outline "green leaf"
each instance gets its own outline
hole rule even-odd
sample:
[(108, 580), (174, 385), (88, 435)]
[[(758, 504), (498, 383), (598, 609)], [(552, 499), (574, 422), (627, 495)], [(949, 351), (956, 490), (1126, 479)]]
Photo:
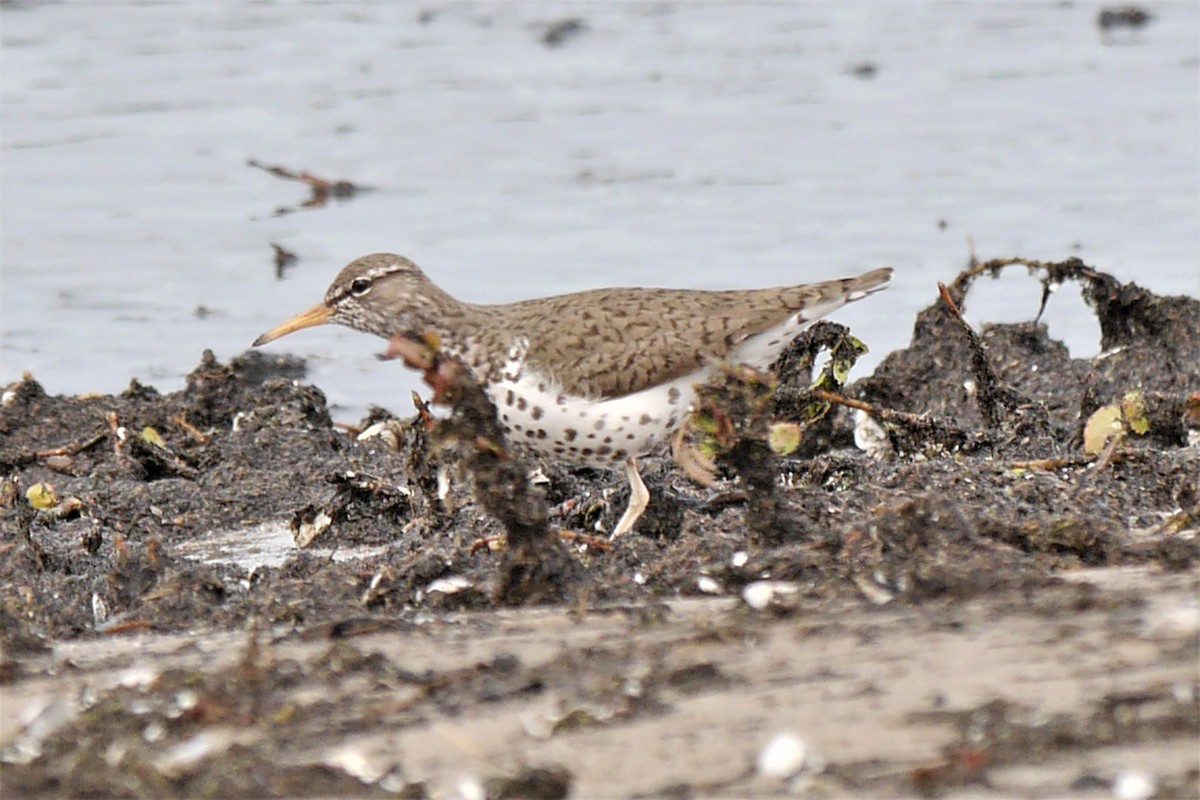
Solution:
[(166, 449), (165, 443), (161, 436), (156, 429), (150, 426), (145, 426), (141, 432), (141, 438), (146, 442), (162, 449)]
[(1121, 402), (1122, 415), (1130, 430), (1139, 435), (1145, 435), (1150, 430), (1150, 423), (1146, 411), (1144, 399), (1140, 392), (1134, 391), (1125, 395)]
[(1114, 403), (1100, 408), (1088, 418), (1084, 431), (1084, 451), (1089, 455), (1095, 455), (1101, 452), (1112, 437), (1122, 435), (1125, 429), (1122, 419), (1121, 408)]
[(37, 483), (30, 487), (26, 493), (26, 499), (33, 508), (43, 510), (51, 508), (58, 504), (58, 498), (54, 487), (48, 483)]
[(795, 451), (799, 446), (802, 436), (801, 426), (793, 422), (772, 423), (769, 428), (768, 441), (771, 450), (779, 455), (787, 455)]

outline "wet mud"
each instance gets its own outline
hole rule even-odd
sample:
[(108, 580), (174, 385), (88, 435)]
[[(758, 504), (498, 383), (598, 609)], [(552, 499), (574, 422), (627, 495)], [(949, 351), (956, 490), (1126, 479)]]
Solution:
[[(712, 486), (697, 484), (665, 454), (644, 460), (651, 505), (633, 534), (606, 540), (629, 495), (623, 475), (511, 459), (480, 407), (411, 415), (405, 402), (351, 426), (337, 425), (297, 359), (249, 353), (223, 365), (206, 352), (181, 391), (164, 394), (135, 380), (120, 396), (50, 397), (30, 375), (6, 388), (0, 408), (0, 583), (3, 587), (0, 669), (5, 710), (0, 742), (5, 797), (760, 796), (802, 791), (827, 796), (1005, 796), (1014, 792), (1083, 797), (1148, 780), (1156, 797), (1195, 797), (1200, 714), (1197, 581), (1200, 523), (1200, 300), (1156, 296), (1074, 261), (1050, 264), (1015, 259), (972, 265), (916, 318), (910, 347), (889, 355), (872, 376), (813, 393), (810, 358), (775, 381), (728, 371), (714, 392), (729, 445), (712, 460)], [(1101, 324), (1103, 354), (1074, 360), (1039, 322), (970, 328), (955, 311), (986, 302), (988, 273), (1028, 267), (1033, 281), (1079, 281)], [(229, 559), (210, 543), (273, 528), (292, 540), (277, 560)], [(767, 443), (768, 416), (805, 420), (789, 456)], [(829, 409), (817, 422), (793, 411), (819, 400)], [(1109, 408), (1112, 417), (1098, 439), (1088, 420)]]

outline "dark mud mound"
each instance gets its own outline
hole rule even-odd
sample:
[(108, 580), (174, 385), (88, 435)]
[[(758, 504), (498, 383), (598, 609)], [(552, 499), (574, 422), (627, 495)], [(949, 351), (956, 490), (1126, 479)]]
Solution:
[[(1057, 568), (1149, 559), (1176, 569), (1193, 563), (1200, 457), (1187, 438), (1196, 421), (1187, 397), (1200, 388), (1200, 303), (1190, 298), (1159, 298), (1073, 262), (1047, 268), (1048, 280), (1082, 279), (1103, 323), (1108, 351), (1095, 359), (1075, 360), (1036, 323), (986, 326), (980, 338), (999, 379), (1029, 402), (991, 425), (981, 412), (970, 340), (941, 302), (919, 314), (910, 348), (890, 355), (872, 377), (851, 385), (847, 393), (878, 407), (940, 421), (963, 434), (961, 448), (888, 427), (897, 447), (882, 461), (850, 447), (780, 462), (778, 508), (786, 527), (773, 536), (743, 519), (746, 501), (732, 483), (725, 492), (704, 492), (667, 465), (648, 467), (653, 501), (640, 533), (606, 548), (581, 545), (582, 598), (623, 602), (697, 590), (697, 576), (712, 573), (725, 591), (767, 575), (801, 580), (818, 595), (854, 594), (871, 581), (910, 600), (1047, 580)], [(119, 396), (48, 397), (30, 377), (8, 388), (0, 412), (0, 467), (6, 474), (3, 503), (5, 611), (23, 633), (56, 638), (141, 626), (168, 631), (257, 620), (305, 625), (340, 615), (391, 614), (423, 605), (466, 608), (492, 604), (497, 556), (471, 544), (504, 531), (473, 505), (448, 453), (430, 443), (426, 424), (377, 412), (358, 429), (340, 430), (332, 424), (321, 391), (293, 380), (298, 365), (249, 354), (225, 366), (206, 354), (181, 391), (164, 395), (135, 381)], [(176, 557), (176, 546), (211, 534), (280, 520), (332, 547), (381, 546), (375, 554), (339, 562), (298, 551), (285, 565), (245, 569)], [(548, 493), (563, 527), (579, 531), (608, 527), (625, 500), (617, 477), (547, 465)], [(1136, 390), (1156, 408), (1147, 432), (1127, 436), (1103, 464), (1083, 457), (1080, 434), (1087, 413)], [(832, 443), (848, 444), (853, 416), (843, 408), (833, 426)], [(989, 270), (986, 264), (958, 280), (950, 291), (962, 302), (972, 277)], [(39, 485), (54, 493), (39, 509), (26, 496)], [(429, 584), (452, 577), (456, 591), (429, 594)]]
[[(435, 612), (496, 607), (526, 600), (565, 602), (575, 609), (636, 607), (652, 626), (656, 599), (701, 594), (734, 595), (767, 579), (790, 587), (765, 605), (784, 617), (804, 604), (833, 602), (862, 608), (951, 607), (978, 598), (1023, 612), (1045, 595), (1049, 615), (1142, 601), (1060, 583), (1058, 573), (1085, 565), (1143, 564), (1167, 571), (1194, 568), (1200, 551), (1200, 446), (1196, 445), (1200, 398), (1200, 303), (1190, 297), (1161, 298), (1073, 262), (1037, 266), (1049, 283), (1080, 279), (1100, 318), (1107, 352), (1094, 359), (1076, 360), (1036, 322), (969, 331), (940, 298), (919, 315), (910, 348), (890, 355), (872, 377), (851, 384), (794, 457), (778, 458), (756, 438), (767, 426), (733, 424), (735, 458), (726, 467), (751, 477), (699, 488), (665, 459), (650, 459), (644, 470), (653, 500), (637, 531), (611, 544), (588, 535), (611, 528), (628, 492), (622, 477), (546, 464), (536, 483), (564, 545), (524, 550), (524, 562), (494, 548), (506, 529), (474, 503), (459, 451), (445, 449), (425, 413), (406, 420), (378, 410), (353, 429), (332, 423), (320, 390), (296, 381), (300, 365), (249, 354), (223, 366), (207, 352), (181, 391), (165, 395), (135, 381), (119, 396), (51, 397), (29, 376), (6, 389), (0, 409), (1, 680), (32, 678), (49, 641), (119, 636), (132, 631), (187, 632), (270, 629), (276, 638), (330, 639), (413, 626)], [(151, 795), (376, 791), (327, 770), (277, 766), (267, 751), (229, 751), (252, 762), (264, 783), (232, 785), (219, 771), (178, 778), (132, 774), (117, 761), (75, 758), (76, 745), (96, 754), (119, 726), (99, 708), (46, 741), (46, 754), (5, 770), (28, 794), (47, 796), (70, 791)], [(227, 688), (207, 685), (213, 676), (168, 675), (164, 692), (196, 687), (211, 705), (186, 714), (214, 714), (237, 725), (262, 718), (238, 705), (258, 692), (313, 678), (292, 664), (259, 664), (251, 654)], [(303, 542), (277, 564), (243, 565), (223, 558), (205, 542), (266, 526), (289, 529)], [(1144, 410), (1094, 453), (1083, 448), (1083, 429), (1091, 414), (1135, 392)], [(480, 486), (480, 499), (504, 519), (504, 497), (526, 491), (514, 470), (494, 459), (489, 468), (517, 489)], [(370, 679), (437, 695), (431, 679), (389, 672)], [(960, 306), (974, 277), (1014, 262), (994, 262), (965, 273), (946, 292)], [(554, 553), (554, 592), (539, 591), (537, 553)], [(546, 679), (526, 675), (503, 692), (538, 692)], [(510, 680), (498, 661), (481, 693)], [(852, 445), (865, 436), (875, 441), (871, 456)], [(266, 707), (268, 719), (286, 719), (287, 708)]]
[[(954, 302), (965, 308), (976, 300), (968, 292), (980, 276), (994, 276), (1007, 267), (1025, 266), (1038, 275), (1044, 288), (1043, 305), (1051, 301), (1051, 291), (1067, 280), (1081, 283), (1084, 297), (1095, 311), (1101, 327), (1101, 355), (1092, 359), (1071, 359), (1064, 344), (1048, 337), (1046, 325), (1036, 322), (984, 326), (982, 336), (990, 361), (1005, 383), (1045, 409), (1056, 432), (1040, 451), (1018, 450), (1009, 455), (1030, 458), (1047, 455), (1049, 451), (1078, 449), (1078, 437), (1071, 435), (1096, 408), (1135, 390), (1149, 396), (1179, 400), (1200, 388), (1200, 303), (1189, 297), (1158, 297), (1132, 283), (1122, 284), (1074, 259), (1056, 264), (1023, 259), (1001, 259), (976, 265), (959, 276), (948, 291)], [(951, 419), (964, 429), (978, 430), (987, 426), (976, 392), (978, 381), (971, 364), (971, 345), (943, 304), (936, 303), (917, 315), (910, 348), (890, 354), (871, 378), (858, 382), (862, 397), (885, 407)], [(1180, 421), (1169, 415), (1152, 433), (1164, 445), (1179, 447), (1187, 443)], [(975, 289), (985, 303), (987, 286)], [(1040, 310), (1031, 309), (1031, 316), (1040, 316)]]

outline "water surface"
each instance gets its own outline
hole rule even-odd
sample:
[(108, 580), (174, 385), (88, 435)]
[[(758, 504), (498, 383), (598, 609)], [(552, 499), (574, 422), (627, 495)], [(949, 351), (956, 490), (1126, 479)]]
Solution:
[[(1101, 34), (1089, 3), (555, 3), (29, 3), (2, 7), (3, 128), (0, 382), (30, 370), (51, 392), (120, 391), (132, 376), (171, 391), (208, 347), (227, 359), (283, 318), (316, 302), (336, 269), (355, 256), (384, 249), (410, 255), (447, 289), (471, 301), (495, 302), (606, 285), (749, 287), (836, 277), (888, 263), (898, 268), (894, 289), (839, 314), (874, 349), (868, 366), (907, 341), (913, 316), (966, 261), (970, 236), (980, 256), (1081, 257), (1090, 264), (1164, 293), (1200, 293), (1200, 5), (1151, 4), (1154, 21), (1143, 30)], [(349, 330), (305, 331), (272, 347), (305, 355), (341, 419), (354, 419), (371, 402), (406, 414), (414, 377), (372, 358), (382, 344)], [(378, 187), (352, 201), (280, 216), (274, 210), (303, 201), (307, 191), (246, 166), (249, 157)], [(1039, 296), (1035, 283), (1017, 277), (980, 285), (968, 313), (975, 321), (1029, 319)], [(1070, 290), (1051, 306), (1051, 328), (1079, 354), (1095, 353), (1097, 328)], [(586, 28), (556, 48), (540, 40), (548, 25), (575, 15)], [(297, 252), (302, 260), (280, 281), (274, 276), (270, 241)]]

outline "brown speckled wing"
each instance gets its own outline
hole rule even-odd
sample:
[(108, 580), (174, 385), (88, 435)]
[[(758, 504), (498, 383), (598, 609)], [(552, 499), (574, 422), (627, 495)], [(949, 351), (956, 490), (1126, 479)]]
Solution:
[[(854, 278), (797, 286), (744, 291), (705, 291), (658, 289), (602, 289), (514, 304), (505, 308), (504, 329), (529, 333), (528, 367), (551, 373), (569, 393), (600, 399), (628, 394), (678, 377), (698, 368), (705, 357), (724, 358), (743, 339), (764, 332), (804, 309), (824, 307), (823, 312), (884, 287), (890, 277), (891, 269), (879, 269)], [(559, 335), (551, 337), (536, 334), (552, 318)], [(548, 364), (564, 365), (555, 370), (546, 370)]]

